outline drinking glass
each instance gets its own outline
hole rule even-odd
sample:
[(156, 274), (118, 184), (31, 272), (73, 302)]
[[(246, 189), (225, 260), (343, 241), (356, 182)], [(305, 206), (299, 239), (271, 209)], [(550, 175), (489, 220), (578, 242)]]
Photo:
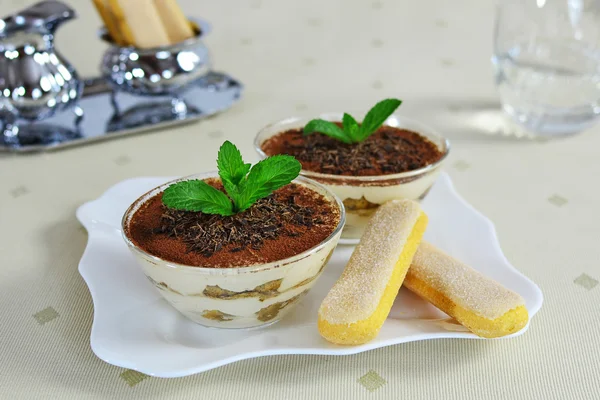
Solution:
[(578, 132), (593, 125), (600, 113), (600, 0), (500, 0), (497, 6), (494, 36), (494, 54), (492, 58), (495, 72), (495, 79), (504, 111), (515, 121), (529, 131), (542, 135), (566, 135)]

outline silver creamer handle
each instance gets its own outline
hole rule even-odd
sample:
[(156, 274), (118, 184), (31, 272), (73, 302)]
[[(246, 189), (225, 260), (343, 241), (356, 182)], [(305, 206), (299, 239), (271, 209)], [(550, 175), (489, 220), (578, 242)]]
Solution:
[(0, 20), (0, 37), (6, 37), (20, 31), (29, 31), (33, 30), (42, 33), (54, 33), (60, 24), (76, 17), (76, 12), (69, 6), (59, 1), (50, 0), (40, 2), (35, 4), (30, 7), (9, 16), (5, 17)]

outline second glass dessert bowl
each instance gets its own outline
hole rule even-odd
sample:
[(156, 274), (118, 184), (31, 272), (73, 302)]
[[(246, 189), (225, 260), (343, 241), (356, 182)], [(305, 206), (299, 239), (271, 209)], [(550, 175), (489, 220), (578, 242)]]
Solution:
[[(393, 113), (385, 122), (384, 126), (408, 130), (416, 133), (435, 144), (441, 155), (439, 159), (423, 167), (405, 172), (367, 176), (341, 175), (329, 174), (302, 169), (301, 175), (315, 180), (324, 185), (334, 193), (342, 200), (346, 210), (346, 224), (342, 234), (342, 243), (356, 243), (361, 237), (367, 222), (379, 206), (387, 201), (395, 199), (405, 199), (420, 200), (424, 198), (440, 173), (442, 165), (449, 152), (450, 143), (433, 129), (421, 123)], [(312, 118), (291, 117), (268, 125), (259, 131), (255, 139), (255, 149), (263, 159), (273, 154), (265, 154), (264, 143), (276, 135), (291, 130), (303, 128)], [(342, 121), (343, 113), (326, 113), (315, 117), (321, 119), (334, 122)]]

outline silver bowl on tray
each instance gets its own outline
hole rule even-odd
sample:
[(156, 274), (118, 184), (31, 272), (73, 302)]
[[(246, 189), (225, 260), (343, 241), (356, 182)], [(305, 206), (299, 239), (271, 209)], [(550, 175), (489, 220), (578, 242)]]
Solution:
[(101, 65), (101, 72), (116, 91), (123, 91), (131, 94), (145, 96), (178, 96), (190, 85), (208, 74), (211, 69), (209, 52), (202, 39), (211, 30), (207, 23), (197, 20), (190, 20), (195, 33), (194, 37), (172, 45), (146, 49), (142, 49), (131, 46), (120, 46), (113, 42), (105, 28), (100, 30), (100, 38), (110, 45), (104, 54)]

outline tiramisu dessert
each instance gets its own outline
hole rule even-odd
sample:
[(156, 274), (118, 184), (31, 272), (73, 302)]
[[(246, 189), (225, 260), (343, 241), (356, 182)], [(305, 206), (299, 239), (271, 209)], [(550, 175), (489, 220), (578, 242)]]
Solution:
[(347, 213), (347, 223), (342, 238), (359, 239), (368, 220), (379, 206), (387, 201), (397, 199), (423, 199), (440, 171), (440, 167), (449, 150), (448, 142), (423, 125), (392, 114), (402, 102), (396, 99), (386, 99), (375, 105), (359, 123), (347, 113), (322, 115), (320, 119), (290, 118), (268, 126), (259, 133), (256, 140), (257, 151), (264, 157), (280, 154), (293, 155), (302, 165), (301, 175), (314, 179), (324, 184), (342, 199)]
[(230, 328), (254, 327), (277, 321), (310, 289), (324, 268), (340, 237), (345, 218), (343, 207), (339, 199), (320, 184), (298, 176), (301, 166), (292, 156), (282, 155), (270, 157), (253, 166), (244, 162), (238, 149), (228, 141), (220, 149), (217, 162), (219, 171), (180, 179), (156, 188), (135, 201), (125, 214), (123, 221), (123, 232), (125, 240), (140, 262), (149, 280), (171, 304), (187, 317), (203, 325)]

